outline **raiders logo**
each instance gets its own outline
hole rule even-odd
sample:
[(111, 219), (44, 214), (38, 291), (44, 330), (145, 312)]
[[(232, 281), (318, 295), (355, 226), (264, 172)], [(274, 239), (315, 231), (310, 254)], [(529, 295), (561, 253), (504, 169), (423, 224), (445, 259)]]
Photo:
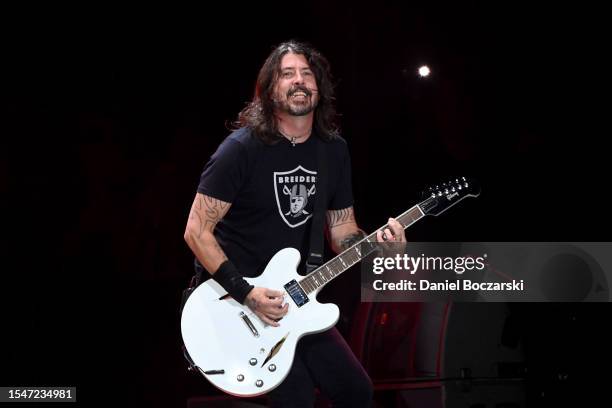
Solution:
[(315, 184), (317, 172), (310, 171), (299, 166), (292, 170), (285, 172), (274, 172), (274, 188), (278, 209), (281, 217), (289, 227), (294, 228), (304, 224), (313, 214), (314, 209), (313, 200), (316, 190)]

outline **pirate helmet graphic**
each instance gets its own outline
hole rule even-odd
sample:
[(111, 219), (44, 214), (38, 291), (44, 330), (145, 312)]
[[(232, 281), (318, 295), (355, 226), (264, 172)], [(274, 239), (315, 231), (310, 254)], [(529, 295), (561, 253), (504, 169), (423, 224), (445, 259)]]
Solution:
[(280, 216), (289, 227), (294, 228), (305, 223), (312, 215), (313, 206), (312, 203), (313, 196), (316, 192), (316, 172), (308, 170), (300, 166), (292, 170), (283, 172), (274, 172), (274, 189)]
[[(308, 215), (310, 213), (305, 210), (305, 208), (308, 202), (308, 196), (312, 194), (307, 188), (304, 184), (294, 184), (290, 191), (287, 190), (289, 194), (290, 204), (290, 210), (284, 215), (289, 215), (293, 217), (297, 217), (304, 214)], [(314, 185), (311, 189), (314, 193)]]

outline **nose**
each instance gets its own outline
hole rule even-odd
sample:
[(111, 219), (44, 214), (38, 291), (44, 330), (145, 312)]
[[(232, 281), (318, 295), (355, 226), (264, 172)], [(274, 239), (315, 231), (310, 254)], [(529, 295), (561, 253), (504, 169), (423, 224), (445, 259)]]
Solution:
[(298, 71), (294, 77), (294, 84), (303, 84), (304, 82), (304, 78), (300, 72)]

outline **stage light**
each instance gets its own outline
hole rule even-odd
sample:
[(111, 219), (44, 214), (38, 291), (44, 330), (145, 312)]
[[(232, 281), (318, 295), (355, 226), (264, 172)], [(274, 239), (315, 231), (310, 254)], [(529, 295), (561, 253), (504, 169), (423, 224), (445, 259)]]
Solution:
[(421, 77), (424, 78), (429, 76), (431, 72), (428, 66), (424, 65), (420, 67), (419, 66), (418, 72)]

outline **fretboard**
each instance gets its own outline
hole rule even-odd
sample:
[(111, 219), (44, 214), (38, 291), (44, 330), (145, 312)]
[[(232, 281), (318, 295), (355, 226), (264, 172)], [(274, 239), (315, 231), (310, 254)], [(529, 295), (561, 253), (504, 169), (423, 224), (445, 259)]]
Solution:
[[(322, 287), (329, 282), (373, 252), (377, 246), (377, 241), (376, 232), (388, 228), (388, 225), (384, 225), (368, 236), (364, 238), (329, 261), (316, 269), (302, 279), (299, 283), (303, 290), (308, 294), (312, 293)], [(417, 204), (396, 218), (396, 219), (405, 229), (420, 219), (425, 216), (423, 212)]]

